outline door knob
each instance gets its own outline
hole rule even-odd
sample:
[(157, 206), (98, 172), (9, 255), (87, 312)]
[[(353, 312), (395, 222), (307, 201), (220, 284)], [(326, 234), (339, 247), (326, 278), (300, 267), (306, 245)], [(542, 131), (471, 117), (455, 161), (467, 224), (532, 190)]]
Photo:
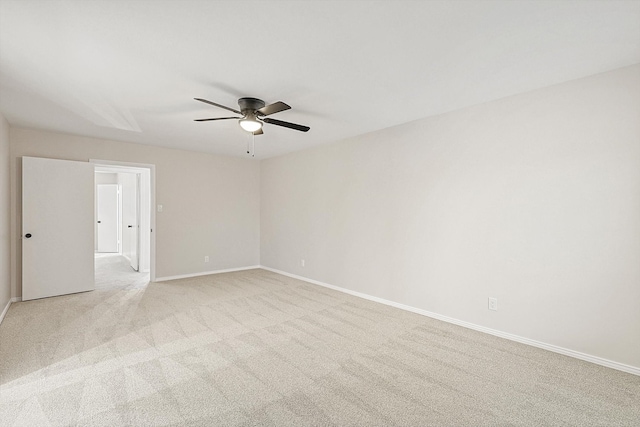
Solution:
[(98, 224), (102, 223), (100, 222), (102, 221), (97, 221)]
[(27, 233), (26, 235), (25, 233), (25, 238), (27, 238), (27, 239), (32, 237), (32, 234), (31, 233)]
[(133, 225), (129, 225), (126, 227), (130, 228), (133, 228)]

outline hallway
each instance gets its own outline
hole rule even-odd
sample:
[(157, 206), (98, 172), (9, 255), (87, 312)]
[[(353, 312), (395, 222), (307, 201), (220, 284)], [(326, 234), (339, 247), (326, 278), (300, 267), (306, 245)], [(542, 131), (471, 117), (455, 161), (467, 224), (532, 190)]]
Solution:
[(136, 272), (131, 267), (128, 260), (122, 255), (115, 253), (95, 253), (95, 290), (106, 290), (116, 288), (136, 288), (146, 286), (149, 282), (149, 273)]

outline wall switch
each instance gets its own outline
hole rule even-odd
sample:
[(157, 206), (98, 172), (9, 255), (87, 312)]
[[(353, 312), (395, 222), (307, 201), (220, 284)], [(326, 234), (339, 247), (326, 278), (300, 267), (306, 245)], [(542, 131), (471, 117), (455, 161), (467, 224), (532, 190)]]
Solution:
[(488, 300), (488, 309), (491, 310), (497, 311), (498, 309), (498, 305), (497, 298), (489, 297)]
[(204, 262), (207, 263), (209, 262), (209, 256), (205, 256), (204, 258)]
[(301, 266), (304, 267), (305, 267), (305, 260), (303, 259), (301, 259)]
[(163, 210), (163, 206), (162, 204), (158, 204), (157, 207), (157, 212), (162, 212)]

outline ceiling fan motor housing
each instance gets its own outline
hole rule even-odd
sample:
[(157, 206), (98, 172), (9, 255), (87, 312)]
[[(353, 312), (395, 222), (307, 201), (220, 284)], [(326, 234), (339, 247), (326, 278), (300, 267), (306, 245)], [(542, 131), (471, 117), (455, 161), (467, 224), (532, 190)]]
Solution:
[(262, 108), (266, 105), (264, 101), (256, 98), (246, 97), (238, 99), (238, 103), (241, 111), (244, 115), (248, 111), (256, 111)]

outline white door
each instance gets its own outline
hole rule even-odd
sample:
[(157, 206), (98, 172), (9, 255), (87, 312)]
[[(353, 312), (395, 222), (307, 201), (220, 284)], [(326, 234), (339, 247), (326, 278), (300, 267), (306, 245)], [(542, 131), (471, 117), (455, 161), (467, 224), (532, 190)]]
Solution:
[(118, 243), (118, 184), (102, 184), (97, 186), (97, 251), (103, 253), (112, 253), (119, 252)]
[(132, 248), (131, 266), (135, 271), (139, 271), (140, 238), (140, 174), (135, 174), (135, 212), (133, 234), (132, 243), (133, 241)]
[(40, 158), (22, 157), (22, 301), (93, 290), (94, 286), (94, 169), (91, 163)]
[(127, 173), (122, 173), (120, 181), (122, 185), (122, 212), (123, 254), (130, 262), (131, 267), (137, 272), (139, 269), (139, 174)]

